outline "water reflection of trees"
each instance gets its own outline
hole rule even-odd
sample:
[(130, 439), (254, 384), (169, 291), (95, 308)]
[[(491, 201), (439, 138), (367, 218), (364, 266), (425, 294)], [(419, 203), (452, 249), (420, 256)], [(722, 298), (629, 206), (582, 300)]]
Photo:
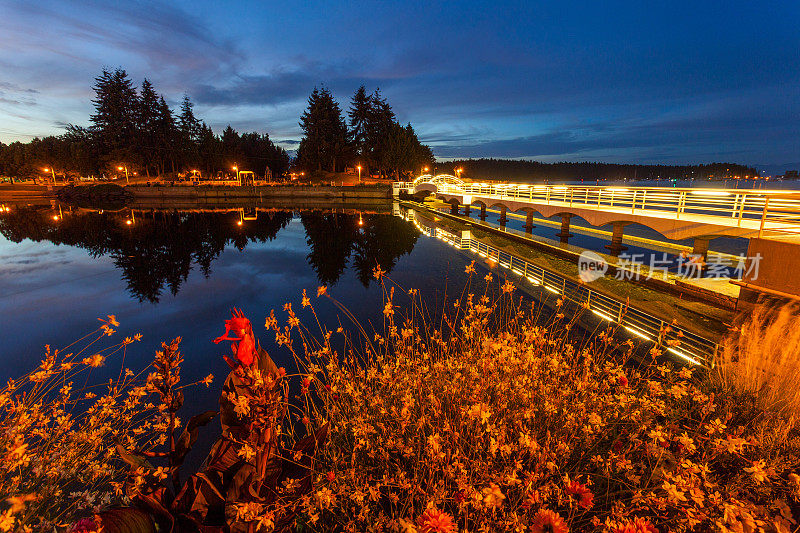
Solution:
[(419, 235), (413, 225), (398, 217), (386, 215), (371, 215), (355, 216), (336, 213), (320, 214), (301, 214), (301, 219), (306, 232), (306, 241), (310, 250), (307, 258), (309, 263), (316, 272), (319, 282), (324, 285), (329, 285), (337, 282), (348, 265), (348, 261), (352, 258), (352, 264), (358, 278), (365, 287), (369, 285), (374, 268), (379, 264), (385, 272), (390, 272), (394, 267), (399, 257), (412, 251)]
[[(54, 222), (52, 209), (37, 207), (20, 207), (0, 217), (0, 234), (10, 241), (17, 242), (27, 239), (38, 242), (44, 241), (83, 248), (93, 257), (109, 256), (120, 271), (130, 293), (140, 301), (158, 302), (165, 289), (176, 295), (194, 267), (198, 268), (206, 278), (212, 274), (212, 264), (228, 245), (243, 251), (249, 243), (272, 241), (294, 216), (291, 211), (259, 212), (256, 220), (248, 220), (238, 226), (239, 216), (237, 212), (194, 212), (158, 211), (136, 214), (135, 223), (127, 225), (128, 213), (73, 212)], [(309, 248), (308, 261), (316, 273), (321, 284), (330, 285), (338, 281), (351, 259), (358, 278), (365, 286), (369, 284), (373, 270), (378, 263), (386, 272), (391, 270), (400, 256), (411, 252), (419, 234), (411, 224), (397, 217), (386, 215), (362, 215), (363, 225), (359, 225), (359, 215), (314, 212), (301, 214)]]
[(85, 249), (94, 257), (109, 256), (121, 271), (130, 293), (141, 301), (158, 302), (166, 286), (175, 296), (195, 264), (207, 278), (211, 273), (211, 264), (222, 252), (230, 243), (242, 251), (250, 242), (264, 242), (274, 239), (279, 231), (292, 220), (292, 213), (283, 211), (258, 214), (258, 218), (240, 226), (236, 224), (239, 214), (228, 212), (199, 213), (185, 212), (155, 212), (137, 215), (135, 224), (127, 225), (127, 216), (117, 213), (71, 213), (55, 223), (52, 211), (33, 208), (18, 208), (0, 218), (0, 233), (13, 243), (26, 239), (69, 245)]

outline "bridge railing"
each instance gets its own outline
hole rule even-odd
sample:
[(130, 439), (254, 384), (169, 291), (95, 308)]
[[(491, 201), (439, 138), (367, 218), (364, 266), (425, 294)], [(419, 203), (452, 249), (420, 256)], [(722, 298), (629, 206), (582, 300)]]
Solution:
[(760, 231), (800, 234), (800, 192), (780, 191), (747, 191), (732, 189), (711, 189), (636, 187), (610, 187), (472, 183), (462, 185), (438, 184), (437, 190), (442, 193), (479, 197), (514, 200), (541, 204), (585, 207), (622, 212), (629, 210), (633, 214), (649, 211), (664, 212), (678, 219), (687, 215), (696, 215), (726, 218), (728, 225), (742, 226), (742, 221), (758, 222)]
[(465, 239), (460, 235), (439, 227), (432, 227), (424, 224), (415, 216), (413, 211), (408, 211), (400, 215), (411, 222), (424, 234), (441, 240), (460, 250), (469, 251), (493, 262), (530, 282), (534, 286), (538, 286), (558, 297), (562, 297), (583, 307), (598, 317), (609, 322), (618, 324), (628, 332), (646, 341), (663, 345), (667, 351), (690, 363), (705, 365), (710, 364), (718, 348), (717, 343), (686, 329), (654, 316), (628, 304), (591, 289), (587, 284), (577, 283), (559, 274), (474, 238)]

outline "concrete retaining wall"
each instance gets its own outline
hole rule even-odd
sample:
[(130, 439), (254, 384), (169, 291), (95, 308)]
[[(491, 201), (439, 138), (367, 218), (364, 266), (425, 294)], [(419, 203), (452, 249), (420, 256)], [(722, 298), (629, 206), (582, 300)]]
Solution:
[(150, 187), (137, 185), (125, 187), (126, 191), (132, 193), (136, 199), (145, 198), (209, 200), (243, 198), (256, 198), (261, 199), (276, 198), (319, 199), (391, 199), (391, 189), (389, 185), (376, 187), (376, 186), (250, 186), (156, 186)]

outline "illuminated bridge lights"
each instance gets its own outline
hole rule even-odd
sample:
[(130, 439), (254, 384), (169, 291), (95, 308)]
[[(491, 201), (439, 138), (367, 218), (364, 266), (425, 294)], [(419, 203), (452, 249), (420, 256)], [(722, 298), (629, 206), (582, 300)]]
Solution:
[[(467, 250), (504, 268), (528, 280), (532, 285), (541, 287), (550, 293), (561, 296), (591, 311), (594, 315), (611, 323), (619, 323), (630, 334), (652, 343), (659, 335), (660, 320), (629, 307), (625, 304), (608, 298), (583, 286), (577, 289), (570, 289), (568, 297), (566, 290), (568, 280), (561, 278), (565, 292), (545, 281), (545, 276), (552, 276), (558, 280), (560, 276), (519, 258), (512, 256), (510, 262), (500, 261), (500, 255), (510, 255), (496, 248), (472, 239), (468, 241), (466, 247), (461, 247), (462, 240), (459, 236), (439, 228), (428, 228), (422, 225), (415, 219), (414, 224), (425, 236), (434, 237), (458, 249)], [(692, 340), (684, 339), (684, 345), (690, 349), (694, 348), (698, 353), (712, 353), (715, 346), (713, 342), (691, 335)], [(631, 324), (629, 318), (616, 319), (605, 311), (615, 305), (619, 306), (620, 317), (628, 311), (632, 311), (641, 317)], [(669, 347), (667, 351), (692, 365), (703, 365), (697, 358), (684, 351)], [(598, 300), (602, 307), (596, 308)], [(680, 332), (681, 328), (673, 328)], [(518, 268), (517, 265), (525, 265)]]

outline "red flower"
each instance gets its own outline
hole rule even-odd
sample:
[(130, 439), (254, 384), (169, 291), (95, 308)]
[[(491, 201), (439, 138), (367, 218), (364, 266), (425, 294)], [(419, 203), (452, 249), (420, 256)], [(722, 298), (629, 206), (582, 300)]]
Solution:
[(627, 378), (624, 374), (618, 377), (618, 385), (621, 387), (627, 387), (629, 383)]
[[(214, 343), (218, 344), (224, 340), (235, 341), (232, 345), (232, 351), (238, 360), (242, 365), (249, 366), (255, 361), (256, 357), (255, 341), (250, 321), (243, 315), (242, 311), (234, 308), (232, 311), (232, 318), (225, 321), (225, 335), (214, 339)], [(229, 332), (237, 336), (233, 337), (229, 336)]]
[(93, 517), (87, 517), (79, 520), (71, 526), (68, 530), (71, 533), (97, 533), (100, 529)]
[(569, 529), (567, 525), (559, 514), (547, 509), (542, 509), (535, 515), (531, 525), (531, 531), (534, 533), (568, 533)]
[(584, 485), (574, 480), (569, 482), (565, 490), (567, 494), (573, 497), (577, 500), (578, 505), (584, 509), (590, 509), (593, 505), (593, 493)]
[(418, 519), (419, 533), (450, 533), (456, 530), (456, 526), (451, 515), (439, 510), (431, 508), (425, 511)]
[(630, 521), (623, 525), (615, 529), (615, 533), (659, 533), (659, 530), (652, 525), (646, 518), (637, 518), (632, 521)]
[(326, 476), (328, 481), (332, 483), (335, 479), (335, 474), (333, 471), (329, 471)]

